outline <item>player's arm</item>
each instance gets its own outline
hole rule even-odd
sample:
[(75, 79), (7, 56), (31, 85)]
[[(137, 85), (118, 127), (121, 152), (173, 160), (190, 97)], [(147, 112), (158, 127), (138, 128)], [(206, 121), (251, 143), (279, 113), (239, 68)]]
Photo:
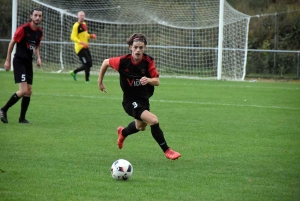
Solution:
[(70, 38), (73, 42), (79, 43), (80, 41), (80, 39), (78, 37), (78, 25), (80, 24), (76, 23), (73, 25), (72, 32)]
[(11, 56), (14, 46), (16, 42), (13, 38), (9, 44), (7, 54), (6, 60), (4, 66), (4, 67), (7, 72), (10, 68), (11, 60)]
[(41, 61), (40, 54), (39, 46), (37, 46), (36, 49), (35, 54), (36, 52), (37, 62), (37, 66), (40, 66), (41, 65)]
[(150, 84), (150, 85), (154, 86), (158, 86), (160, 83), (159, 77), (149, 78), (148, 78), (144, 76), (144, 77), (141, 78), (140, 81), (142, 85)]
[(105, 86), (103, 83), (103, 79), (108, 67), (109, 67), (109, 59), (105, 59), (102, 64), (101, 68), (100, 69), (98, 80), (98, 85), (100, 90), (106, 93)]
[(88, 32), (86, 33), (88, 33), (88, 37), (92, 39), (96, 39), (97, 38), (96, 34)]
[(94, 33), (90, 34), (89, 33), (89, 37), (92, 39), (96, 39), (97, 38), (96, 34), (92, 34)]
[(152, 60), (149, 64), (148, 69), (150, 76), (150, 78), (146, 77), (145, 76), (140, 79), (141, 84), (144, 85), (148, 84), (154, 86), (158, 86), (160, 84), (159, 75), (159, 74), (155, 66), (154, 60)]

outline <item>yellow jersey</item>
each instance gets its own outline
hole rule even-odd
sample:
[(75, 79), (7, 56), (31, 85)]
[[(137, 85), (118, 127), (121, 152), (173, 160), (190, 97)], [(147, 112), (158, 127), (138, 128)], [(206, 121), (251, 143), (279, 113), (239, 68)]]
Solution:
[(74, 48), (77, 55), (79, 52), (83, 47), (80, 43), (81, 41), (87, 44), (90, 37), (90, 34), (88, 32), (86, 23), (84, 22), (80, 24), (81, 23), (77, 22), (73, 25), (72, 32), (70, 38), (74, 43)]

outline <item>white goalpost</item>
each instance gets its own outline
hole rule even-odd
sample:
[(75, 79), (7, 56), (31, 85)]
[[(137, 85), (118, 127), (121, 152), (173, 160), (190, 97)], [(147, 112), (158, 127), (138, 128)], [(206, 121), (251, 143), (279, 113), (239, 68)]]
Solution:
[[(209, 79), (244, 80), (246, 68), (248, 29), (250, 17), (234, 9), (224, 0), (171, 0), (149, 1), (131, 0), (127, 1), (121, 0), (75, 0), (71, 1), (65, 0), (12, 0), (17, 2), (17, 15), (13, 18), (18, 26), (26, 22), (29, 18), (29, 13), (35, 6), (43, 9), (43, 19), (41, 26), (44, 32), (43, 40), (40, 48), (43, 65), (41, 69), (35, 69), (36, 71), (55, 72), (66, 72), (79, 66), (79, 60), (74, 52), (73, 43), (69, 40), (73, 24), (77, 21), (77, 12), (81, 10), (85, 11), (88, 30), (97, 35), (97, 40), (90, 40), (89, 46), (93, 59), (92, 71), (98, 72), (103, 60), (110, 57), (130, 53), (125, 40), (134, 33), (142, 33), (146, 35), (148, 42), (146, 53), (154, 57), (156, 64), (161, 76)], [(114, 73), (111, 69), (108, 73)]]

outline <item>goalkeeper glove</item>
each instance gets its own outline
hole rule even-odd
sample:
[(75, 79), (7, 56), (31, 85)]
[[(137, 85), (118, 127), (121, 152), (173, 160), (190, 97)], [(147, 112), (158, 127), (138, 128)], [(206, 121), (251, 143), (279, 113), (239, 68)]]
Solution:
[(83, 48), (87, 49), (88, 47), (89, 46), (85, 43), (81, 41), (78, 43), (80, 44), (84, 47)]
[(96, 34), (90, 34), (90, 38), (95, 39), (96, 39), (97, 35), (96, 37)]

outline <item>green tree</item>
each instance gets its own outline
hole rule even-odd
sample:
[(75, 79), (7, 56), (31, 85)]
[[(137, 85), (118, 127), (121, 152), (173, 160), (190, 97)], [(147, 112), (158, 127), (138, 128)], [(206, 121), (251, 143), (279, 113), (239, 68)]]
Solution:
[[(12, 1), (10, 0), (0, 0), (0, 11), (1, 15), (0, 22), (0, 38), (3, 39), (10, 39), (11, 37), (11, 28), (12, 20), (11, 22), (12, 8)], [(0, 61), (1, 61), (0, 65), (2, 66), (6, 57), (7, 52), (8, 42), (0, 42)]]
[(1, 15), (0, 22), (0, 37), (3, 38), (11, 38), (11, 28), (12, 20), (11, 22), (12, 8), (12, 1), (10, 0), (0, 0), (0, 11)]

